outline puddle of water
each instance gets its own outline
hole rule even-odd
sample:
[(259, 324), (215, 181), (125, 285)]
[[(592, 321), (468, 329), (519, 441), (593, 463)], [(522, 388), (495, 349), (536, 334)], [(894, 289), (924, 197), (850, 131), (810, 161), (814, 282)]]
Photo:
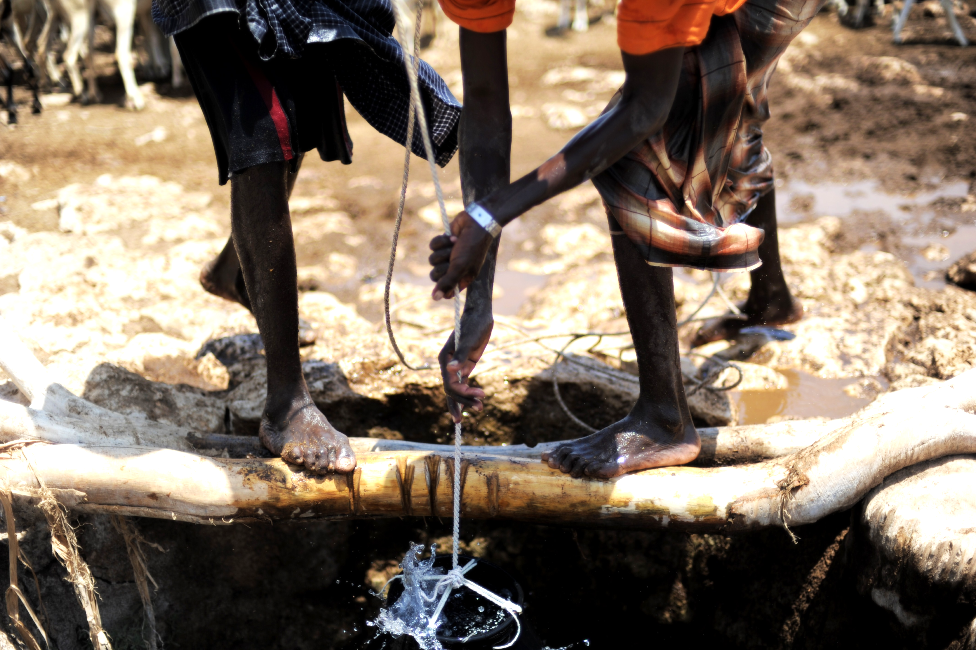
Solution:
[(964, 256), (976, 250), (976, 224), (958, 226), (951, 235), (947, 230), (940, 234), (917, 237), (904, 237), (902, 242), (919, 250), (906, 262), (915, 279), (916, 286), (933, 289), (940, 289), (946, 285), (945, 271), (950, 265)]
[[(917, 286), (938, 290), (946, 285), (944, 273), (950, 264), (976, 249), (976, 224), (960, 225), (952, 232), (946, 231), (918, 236), (910, 234), (923, 230), (937, 214), (932, 204), (941, 199), (964, 199), (969, 193), (968, 183), (960, 181), (942, 183), (934, 190), (903, 195), (886, 193), (877, 180), (869, 180), (846, 183), (809, 183), (799, 180), (792, 180), (781, 188), (777, 188), (777, 213), (782, 224), (795, 223), (811, 216), (832, 215), (843, 219), (856, 218), (855, 212), (884, 212), (895, 221), (905, 225), (905, 233), (899, 242), (912, 251), (901, 256), (913, 275)], [(860, 249), (868, 252), (878, 250), (876, 246), (868, 244)]]
[(734, 392), (731, 397), (736, 400), (739, 410), (739, 424), (764, 424), (773, 416), (790, 416), (802, 418), (825, 417), (832, 419), (849, 416), (870, 403), (872, 399), (853, 397), (844, 392), (844, 387), (857, 383), (860, 379), (823, 379), (801, 371), (786, 369), (778, 369), (788, 380), (790, 388), (783, 390)]
[[(885, 192), (877, 180), (868, 180), (845, 183), (827, 182), (814, 184), (799, 180), (793, 180), (776, 189), (778, 221), (785, 224), (794, 223), (812, 215), (831, 215), (843, 218), (851, 215), (856, 211), (882, 211), (901, 221), (910, 217), (914, 219), (922, 213), (931, 213), (930, 204), (939, 199), (965, 198), (968, 193), (968, 183), (961, 181), (942, 183), (937, 189), (909, 195), (898, 195)], [(803, 211), (797, 211), (793, 201), (803, 204)]]

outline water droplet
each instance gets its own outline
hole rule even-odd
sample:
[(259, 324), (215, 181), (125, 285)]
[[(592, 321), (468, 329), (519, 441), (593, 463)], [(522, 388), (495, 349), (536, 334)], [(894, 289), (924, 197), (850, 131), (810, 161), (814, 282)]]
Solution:
[(484, 606), (479, 606), (478, 609), (479, 612), (484, 612), (485, 610)]
[(340, 580), (338, 579), (336, 579), (335, 584), (340, 584)]

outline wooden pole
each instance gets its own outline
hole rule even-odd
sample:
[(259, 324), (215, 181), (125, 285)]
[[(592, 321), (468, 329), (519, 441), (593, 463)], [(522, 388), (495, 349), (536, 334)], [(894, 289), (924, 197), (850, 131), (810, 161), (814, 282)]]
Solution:
[[(462, 514), (468, 518), (495, 518), (553, 524), (723, 532), (808, 523), (853, 505), (888, 475), (910, 465), (951, 454), (976, 453), (976, 401), (976, 369), (938, 386), (902, 391), (884, 397), (845, 426), (826, 435), (811, 446), (781, 458), (754, 464), (712, 468), (676, 467), (647, 470), (608, 480), (573, 479), (533, 458), (494, 455), (494, 447), (467, 454), (462, 467)], [(42, 485), (55, 491), (65, 505), (79, 511), (145, 516), (211, 524), (310, 518), (450, 516), (453, 461), (446, 450), (360, 451), (356, 471), (347, 475), (311, 476), (277, 459), (215, 459), (173, 450), (138, 447), (89, 447), (36, 443), (12, 449), (0, 457), (0, 476), (16, 495), (33, 498)]]

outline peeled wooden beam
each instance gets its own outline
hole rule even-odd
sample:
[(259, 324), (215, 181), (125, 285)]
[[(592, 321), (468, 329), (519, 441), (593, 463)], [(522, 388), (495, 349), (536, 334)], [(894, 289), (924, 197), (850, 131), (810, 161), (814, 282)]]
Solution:
[[(643, 471), (610, 480), (576, 480), (534, 459), (493, 455), (493, 447), (466, 455), (462, 477), (463, 517), (523, 520), (540, 523), (646, 528), (664, 527), (693, 531), (734, 531), (813, 522), (833, 512), (850, 507), (887, 476), (909, 465), (948, 455), (976, 452), (976, 369), (938, 386), (903, 391), (807, 448), (782, 458), (755, 464), (712, 468), (673, 467)], [(138, 515), (210, 523), (319, 517), (333, 518), (450, 515), (453, 462), (449, 454), (420, 451), (360, 451), (357, 470), (350, 475), (310, 476), (276, 459), (230, 460), (159, 449), (34, 444), (0, 456), (0, 473), (16, 494), (30, 496), (43, 484), (71, 497), (69, 506), (80, 511)]]

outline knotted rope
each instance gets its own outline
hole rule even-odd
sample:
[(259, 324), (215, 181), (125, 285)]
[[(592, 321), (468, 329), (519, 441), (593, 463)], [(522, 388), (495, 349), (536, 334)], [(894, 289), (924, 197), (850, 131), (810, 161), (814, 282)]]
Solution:
[[(419, 32), (422, 15), (422, 2), (418, 2), (416, 24), (412, 26), (405, 0), (393, 0), (399, 38), (402, 44), (413, 42), (413, 54), (407, 54), (405, 49), (404, 64), (407, 72), (410, 88), (410, 103), (406, 159), (397, 218), (385, 293), (388, 332), (393, 340), (389, 311), (389, 293), (399, 228), (405, 200), (414, 127), (413, 120), (415, 115), (423, 141), (445, 233), (450, 236), (450, 220), (447, 213), (426, 117), (420, 94), (418, 81), (419, 59)], [(428, 623), (428, 627), (434, 628), (451, 591), (465, 586), (510, 613), (515, 618), (520, 634), (520, 624), (516, 615), (522, 611), (520, 607), (467, 579), (464, 574), (476, 565), (474, 560), (462, 568), (459, 567), (458, 554), (460, 539), (461, 481), (462, 464), (461, 459), (462, 427), (461, 422), (456, 422), (454, 434), (453, 511), (452, 569), (445, 576), (424, 576), (421, 580), (437, 580), (433, 599), (440, 590), (445, 589), (438, 605)], [(460, 291), (456, 286), (454, 298), (454, 334), (455, 350), (460, 349), (461, 315), (462, 310)], [(401, 352), (394, 343), (394, 348), (401, 361), (408, 367)], [(518, 638), (518, 633), (511, 642), (498, 648), (509, 648)], [(461, 380), (461, 374), (459, 370), (457, 379)]]

